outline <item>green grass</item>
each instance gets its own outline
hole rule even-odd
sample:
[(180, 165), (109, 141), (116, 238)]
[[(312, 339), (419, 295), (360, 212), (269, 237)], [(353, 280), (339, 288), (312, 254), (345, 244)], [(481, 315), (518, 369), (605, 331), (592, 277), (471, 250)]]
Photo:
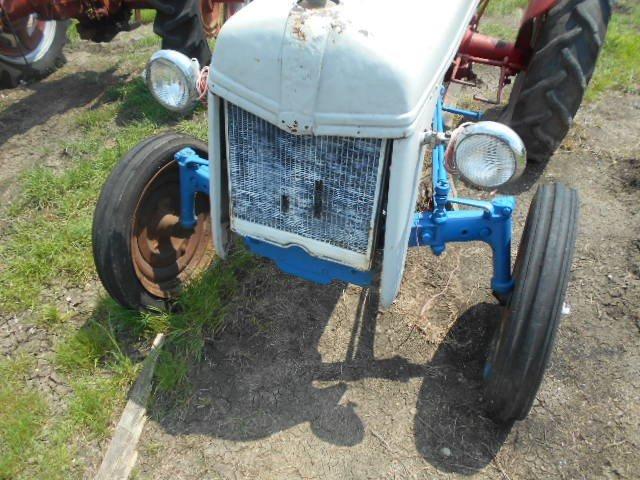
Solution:
[[(619, 0), (614, 7), (614, 13), (610, 22), (606, 39), (596, 70), (589, 87), (586, 97), (586, 101), (592, 101), (600, 97), (604, 92), (613, 91), (632, 93), (640, 93), (640, 50), (639, 46), (640, 30), (640, 3), (636, 0)], [(486, 15), (481, 25), (481, 32), (508, 40), (514, 39), (518, 29), (520, 13), (514, 17), (511, 13), (520, 11), (527, 6), (528, 0), (491, 0)]]
[(65, 324), (73, 317), (73, 313), (63, 313), (56, 305), (50, 304), (44, 304), (38, 309), (38, 313), (36, 315), (36, 323), (41, 327), (48, 329), (55, 329)]
[(613, 90), (634, 93), (640, 93), (640, 4), (635, 0), (619, 0), (614, 9), (614, 14), (610, 23), (604, 48), (587, 95), (588, 100), (593, 100), (605, 92)]
[(46, 404), (35, 391), (26, 387), (24, 383), (24, 378), (29, 368), (23, 359), (14, 361), (1, 361), (0, 366), (0, 411), (0, 478), (15, 478), (20, 472), (23, 462), (22, 457), (25, 451), (29, 451), (32, 447), (34, 440), (41, 431), (46, 420), (47, 410)]
[(102, 369), (93, 368), (92, 374), (85, 374), (81, 371), (74, 371), (70, 378), (72, 388), (67, 411), (63, 413), (53, 411), (41, 393), (28, 385), (27, 380), (33, 365), (20, 356), (17, 360), (0, 360), (0, 450), (0, 479), (32, 479), (36, 478), (59, 479), (80, 478), (83, 472), (80, 465), (74, 464), (74, 459), (82, 445), (89, 439), (102, 439), (108, 437), (115, 413), (124, 402), (127, 390), (135, 375), (131, 368), (113, 363)]
[(155, 19), (156, 15), (156, 11), (152, 9), (145, 9), (141, 10), (141, 22), (142, 24), (146, 24), (153, 23)]
[[(139, 79), (112, 90), (107, 97), (107, 103), (95, 109), (84, 112), (75, 119), (69, 127), (81, 130), (83, 140), (65, 146), (65, 151), (75, 160), (69, 169), (61, 173), (53, 172), (45, 167), (38, 167), (26, 173), (22, 180), (23, 194), (10, 210), (10, 228), (0, 247), (0, 308), (6, 311), (18, 311), (35, 307), (40, 301), (40, 294), (55, 281), (62, 281), (70, 285), (80, 285), (93, 278), (94, 272), (91, 254), (91, 226), (93, 209), (102, 185), (111, 170), (122, 156), (140, 140), (159, 131), (165, 125), (175, 125), (178, 130), (203, 135), (207, 126), (187, 126), (188, 121), (177, 122), (180, 118), (157, 106)], [(197, 123), (205, 123), (201, 114)]]
[(74, 426), (79, 427), (90, 437), (103, 439), (109, 436), (110, 428), (115, 410), (122, 402), (126, 393), (119, 382), (115, 379), (107, 377), (96, 377), (86, 376), (72, 383), (74, 394), (69, 406), (69, 416)]
[(488, 7), (482, 20), (480, 29), (482, 33), (507, 40), (512, 41), (517, 33), (522, 14), (524, 9), (528, 5), (528, 0), (490, 0)]
[(54, 417), (42, 395), (31, 387), (27, 386), (26, 379), (32, 366), (23, 357), (12, 360), (0, 360), (0, 436), (0, 479), (12, 480), (42, 478), (52, 479), (66, 479), (70, 476), (74, 449), (72, 442), (72, 431), (66, 421)]
[(521, 12), (528, 4), (530, 0), (490, 0), (489, 4), (485, 13), (486, 15), (490, 16), (505, 15), (509, 15), (520, 10)]
[[(110, 89), (97, 105), (67, 120), (69, 129), (79, 131), (81, 140), (56, 146), (68, 155), (69, 167), (60, 172), (39, 166), (25, 173), (21, 180), (21, 196), (4, 212), (8, 221), (0, 246), (0, 308), (5, 312), (30, 311), (34, 324), (46, 329), (69, 330), (55, 346), (54, 367), (72, 388), (65, 414), (54, 417), (45, 397), (28, 385), (26, 372), (32, 367), (2, 363), (2, 389), (0, 393), (0, 478), (78, 478), (82, 476), (82, 464), (74, 461), (84, 442), (107, 437), (140, 366), (129, 356), (139, 343), (147, 344), (156, 333), (163, 332), (168, 337), (155, 373), (158, 391), (171, 394), (187, 389), (189, 365), (201, 357), (205, 337), (213, 336), (223, 322), (227, 300), (236, 290), (238, 274), (250, 266), (250, 258), (242, 249), (225, 262), (220, 262), (187, 289), (173, 313), (156, 312), (142, 315), (125, 310), (109, 299), (100, 299), (93, 312), (81, 328), (74, 327), (80, 319), (65, 313), (51, 300), (70, 287), (79, 287), (96, 279), (91, 253), (91, 226), (93, 210), (102, 185), (120, 158), (138, 142), (151, 135), (170, 128), (202, 138), (208, 133), (204, 108), (186, 118), (167, 112), (155, 102), (140, 79), (136, 79)], [(146, 51), (134, 53), (146, 58)], [(5, 376), (5, 370), (19, 372)]]

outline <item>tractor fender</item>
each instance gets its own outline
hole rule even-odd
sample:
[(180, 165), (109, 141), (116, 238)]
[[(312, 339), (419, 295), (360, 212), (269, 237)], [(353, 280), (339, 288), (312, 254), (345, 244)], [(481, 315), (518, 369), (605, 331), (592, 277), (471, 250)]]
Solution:
[(529, 50), (532, 46), (534, 21), (539, 18), (545, 15), (551, 8), (557, 4), (559, 0), (530, 0), (523, 16), (518, 34), (516, 38), (516, 47), (525, 50)]
[(531, 0), (528, 5), (523, 17), (521, 24), (521, 26), (534, 19), (548, 12), (559, 0)]

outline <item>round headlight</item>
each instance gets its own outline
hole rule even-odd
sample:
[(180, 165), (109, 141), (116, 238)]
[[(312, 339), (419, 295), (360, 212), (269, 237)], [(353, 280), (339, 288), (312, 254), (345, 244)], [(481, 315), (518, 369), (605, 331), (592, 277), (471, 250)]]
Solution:
[(447, 156), (452, 162), (462, 177), (472, 184), (482, 188), (494, 188), (505, 184), (515, 179), (521, 175), (526, 165), (526, 150), (523, 142), (513, 130), (501, 123), (487, 121), (462, 125), (452, 138), (448, 149)]
[(177, 51), (169, 50), (161, 50), (153, 54), (147, 67), (145, 75), (146, 84), (154, 97), (161, 105), (170, 110), (180, 112), (186, 112), (194, 106), (198, 98), (196, 86), (198, 75), (200, 69), (197, 60), (192, 60)]

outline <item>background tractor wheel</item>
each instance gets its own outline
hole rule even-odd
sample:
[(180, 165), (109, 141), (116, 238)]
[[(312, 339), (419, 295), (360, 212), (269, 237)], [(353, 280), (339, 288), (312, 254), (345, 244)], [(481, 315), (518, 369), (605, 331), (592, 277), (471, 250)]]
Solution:
[(546, 162), (558, 147), (568, 132), (594, 71), (597, 59), (602, 47), (611, 13), (610, 0), (561, 0), (543, 20), (534, 43), (534, 52), (527, 70), (518, 75), (508, 105), (500, 121), (511, 126), (521, 137), (525, 143), (530, 161)]
[(193, 148), (202, 157), (207, 158), (207, 145), (197, 139), (183, 135), (169, 133), (155, 136), (140, 143), (126, 155), (114, 170), (104, 186), (95, 210), (92, 233), (93, 253), (98, 275), (105, 288), (118, 303), (131, 309), (164, 308), (179, 294), (183, 286), (209, 266), (214, 256), (211, 234), (208, 196), (197, 194), (196, 199), (197, 225), (192, 229), (184, 229), (179, 222), (180, 200), (179, 170), (174, 154), (187, 147)]
[(13, 22), (9, 31), (0, 31), (0, 88), (9, 88), (17, 86), (20, 81), (28, 81), (43, 78), (64, 64), (63, 48), (67, 40), (66, 33), (69, 23), (68, 21), (39, 21), (34, 14), (19, 21)]
[(488, 414), (497, 422), (504, 423), (524, 419), (530, 410), (543, 378), (553, 346), (568, 283), (576, 238), (579, 206), (577, 192), (560, 184), (541, 186), (535, 196), (529, 211), (514, 268), (515, 287), (509, 299), (494, 337), (485, 366), (484, 379)]
[(208, 38), (215, 38), (226, 21), (233, 15), (246, 5), (252, 1), (250, 0), (239, 0), (235, 2), (226, 3), (222, 3), (211, 0), (201, 0), (201, 18), (202, 16), (203, 27)]
[(154, 0), (150, 2), (157, 11), (154, 27), (154, 32), (162, 38), (162, 48), (176, 50), (191, 58), (197, 58), (201, 66), (209, 66), (211, 59), (211, 51), (207, 41), (201, 18), (200, 0)]

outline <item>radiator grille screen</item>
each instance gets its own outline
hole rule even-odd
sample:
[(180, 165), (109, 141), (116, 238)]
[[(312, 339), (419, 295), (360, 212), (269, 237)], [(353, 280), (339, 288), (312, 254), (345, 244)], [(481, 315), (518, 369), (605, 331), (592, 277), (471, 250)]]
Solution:
[(362, 254), (369, 253), (373, 217), (376, 213), (378, 181), (384, 144), (382, 140), (327, 136), (297, 136), (284, 131), (233, 104), (227, 104), (230, 192), (232, 215), (243, 220), (319, 241)]

